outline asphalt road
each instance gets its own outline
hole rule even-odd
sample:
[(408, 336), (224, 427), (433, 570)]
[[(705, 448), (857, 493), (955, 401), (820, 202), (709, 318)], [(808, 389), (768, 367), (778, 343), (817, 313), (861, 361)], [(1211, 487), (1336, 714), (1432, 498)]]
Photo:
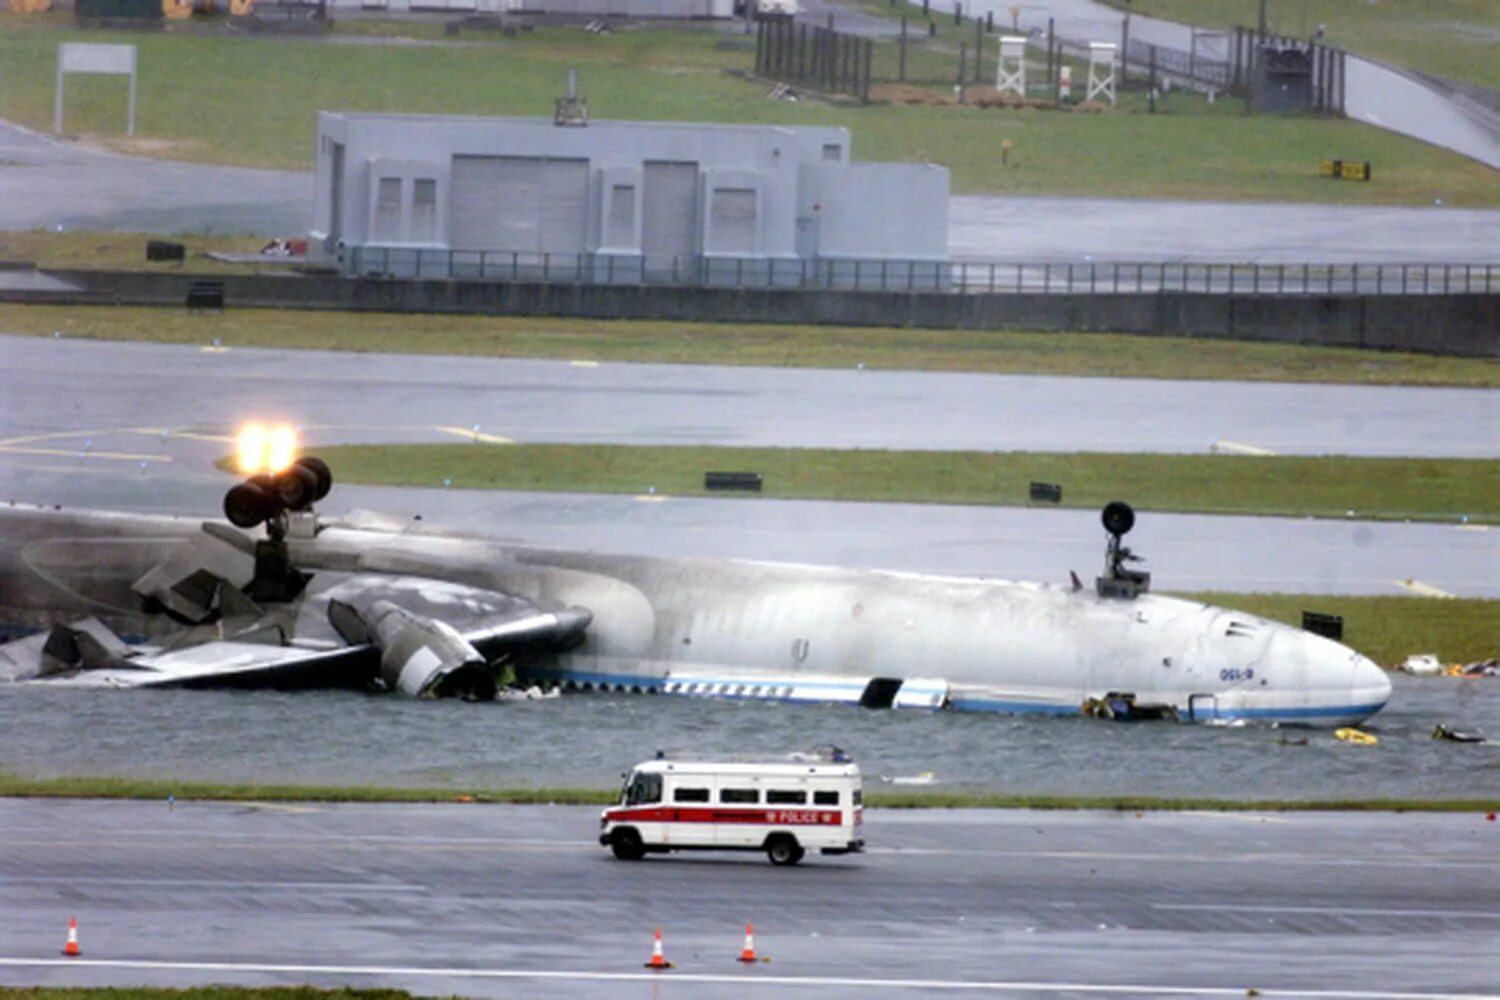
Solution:
[[(1498, 995), (1500, 956), (1492, 946), (1500, 921), (1499, 827), (1481, 815), (1187, 814), (870, 811), (867, 855), (809, 859), (795, 869), (774, 869), (760, 855), (692, 855), (618, 863), (596, 844), (597, 810), (571, 807), (252, 805), (0, 800), (0, 983), (58, 985), (241, 983), (394, 986), (429, 995), (597, 997), (780, 997), (964, 995), (1065, 996), (1244, 996), (1252, 986), (1266, 996), (1417, 997)], [(59, 956), (69, 916), (78, 917), (82, 958)], [(672, 971), (643, 970), (658, 926)], [(759, 965), (737, 964), (746, 922), (754, 924)]]
[[(310, 429), (312, 441), (454, 440), (466, 431), (529, 442), (873, 448), (1207, 453), (1249, 447), (1287, 454), (1500, 457), (1500, 394), (1495, 391), (1282, 383), (1243, 383), (643, 364), (580, 365), (557, 361), (189, 347), (0, 336), (0, 441), (14, 454), (26, 448), (101, 449), (106, 431), (145, 426), (221, 432), (253, 416), (284, 419)], [(63, 435), (20, 443), (16, 436)]]

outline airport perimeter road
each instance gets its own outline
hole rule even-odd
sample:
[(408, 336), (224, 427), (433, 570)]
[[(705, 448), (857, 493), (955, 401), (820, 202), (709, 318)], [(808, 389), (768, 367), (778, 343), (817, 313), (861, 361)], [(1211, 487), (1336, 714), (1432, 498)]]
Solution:
[[(1234, 263), (1270, 265), (1333, 264), (1478, 264), (1498, 262), (1497, 236), (1500, 232), (1500, 211), (1428, 207), (1353, 207), (1349, 206), (1158, 201), (1135, 199), (961, 196), (950, 199), (949, 248), (954, 257), (1022, 264), (1112, 262)], [(1004, 272), (998, 277), (1002, 289), (1012, 277)]]
[(196, 164), (119, 155), (64, 142), (0, 121), (0, 160), (4, 165), (4, 198), (0, 200), (0, 230), (54, 229), (123, 232), (258, 234), (287, 237), (305, 234), (311, 220), (312, 174)]
[(533, 360), (182, 347), (0, 336), (0, 446), (9, 451), (89, 451), (111, 430), (146, 427), (224, 432), (251, 416), (285, 419), (305, 427), (312, 442), (458, 440), (467, 431), (517, 441), (632, 444), (1197, 453), (1259, 449), (1277, 453), (1481, 457), (1500, 457), (1500, 392), (1483, 390), (1082, 378), (639, 364), (585, 365)]
[[(851, 858), (811, 857), (796, 869), (773, 869), (761, 855), (693, 855), (617, 863), (594, 841), (598, 811), (575, 807), (274, 805), (11, 800), (0, 802), (0, 983), (66, 986), (233, 983), (392, 986), (426, 995), (687, 998), (997, 995), (1037, 997), (1128, 996), (1336, 996), (1344, 998), (1498, 996), (1500, 958), (1491, 944), (1500, 925), (1500, 827), (1480, 815), (1310, 814), (1289, 815), (871, 811), (865, 824), (871, 851)], [(81, 959), (59, 956), (69, 916), (79, 920)], [(657, 926), (672, 970), (643, 970)], [(747, 921), (765, 963), (738, 964)]]

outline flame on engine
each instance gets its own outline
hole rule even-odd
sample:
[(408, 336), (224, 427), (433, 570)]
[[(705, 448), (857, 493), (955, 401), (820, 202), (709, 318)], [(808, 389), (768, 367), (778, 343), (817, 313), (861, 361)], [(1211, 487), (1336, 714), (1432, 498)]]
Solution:
[(240, 472), (246, 475), (269, 474), (273, 475), (289, 467), (297, 459), (298, 445), (295, 429), (288, 425), (277, 425), (269, 427), (259, 423), (251, 423), (244, 426), (237, 435), (237, 462)]

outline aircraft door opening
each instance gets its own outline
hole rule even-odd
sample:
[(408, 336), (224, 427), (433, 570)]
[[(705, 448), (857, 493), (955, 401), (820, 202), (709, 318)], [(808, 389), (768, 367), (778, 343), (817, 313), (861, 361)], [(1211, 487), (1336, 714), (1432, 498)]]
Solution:
[(1212, 694), (1194, 694), (1189, 696), (1188, 703), (1188, 721), (1193, 722), (1212, 721), (1218, 717), (1216, 696)]
[(859, 703), (861, 707), (876, 709), (887, 709), (892, 708), (903, 682), (901, 679), (876, 677), (870, 679), (861, 695)]

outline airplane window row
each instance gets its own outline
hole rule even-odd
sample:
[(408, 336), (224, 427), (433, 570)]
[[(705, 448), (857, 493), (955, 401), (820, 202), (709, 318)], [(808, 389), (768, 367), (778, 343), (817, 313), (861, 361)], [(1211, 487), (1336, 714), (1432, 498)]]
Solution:
[(795, 690), (791, 685), (750, 685), (742, 684), (686, 682), (670, 682), (665, 687), (666, 693), (689, 695), (765, 698), (790, 698)]

